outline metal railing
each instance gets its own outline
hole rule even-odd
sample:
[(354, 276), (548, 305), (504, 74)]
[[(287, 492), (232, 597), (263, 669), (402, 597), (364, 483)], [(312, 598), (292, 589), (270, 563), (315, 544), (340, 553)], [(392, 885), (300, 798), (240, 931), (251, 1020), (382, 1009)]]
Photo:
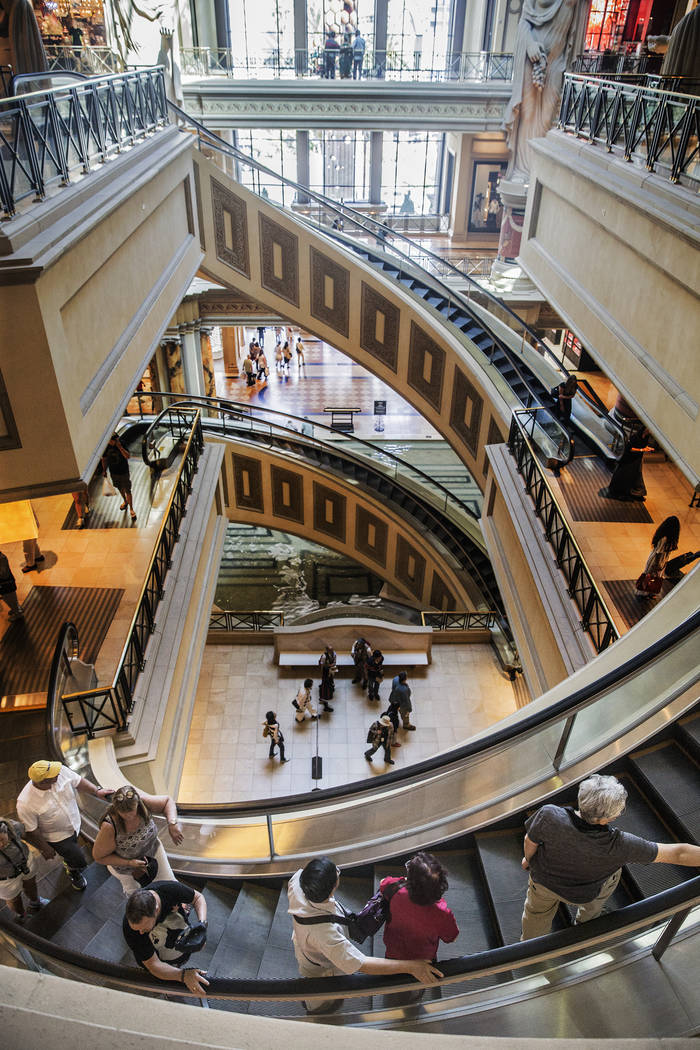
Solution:
[[(376, 53), (368, 48), (364, 54), (361, 69), (361, 80), (439, 82), (443, 81), (508, 82), (512, 79), (513, 57), (512, 53), (492, 52), (468, 52), (431, 56), (430, 65), (405, 60), (401, 53), (391, 48)], [(222, 76), (235, 79), (290, 79), (298, 77), (325, 77), (325, 51), (323, 47), (291, 50), (271, 49), (252, 56), (237, 53), (225, 48), (198, 47), (181, 49), (180, 60), (182, 75), (193, 77)], [(351, 57), (347, 77), (341, 75), (341, 55), (335, 50), (335, 79), (351, 79), (353, 62)]]
[(8, 96), (13, 73), (13, 68), (9, 65), (0, 65), (0, 95), (4, 97)]
[(270, 631), (277, 627), (284, 627), (284, 613), (276, 611), (225, 611), (213, 610), (210, 615), (209, 626), (209, 631), (221, 631), (230, 632), (234, 631), (253, 632)]
[[(106, 729), (124, 730), (134, 705), (134, 689), (145, 664), (145, 653), (149, 637), (154, 632), (157, 609), (163, 596), (166, 577), (172, 562), (172, 553), (179, 536), (179, 527), (184, 514), (203, 446), (200, 412), (196, 408), (191, 415), (191, 430), (149, 565), (116, 672), (110, 685), (61, 696), (64, 712), (72, 733), (84, 733), (91, 739), (98, 731)], [(165, 409), (164, 414), (170, 413), (171, 409)]]
[(516, 410), (512, 416), (508, 445), (510, 453), (515, 459), (518, 471), (524, 478), (526, 490), (533, 500), (536, 515), (544, 524), (546, 537), (555, 552), (557, 565), (564, 575), (569, 595), (575, 602), (581, 615), (581, 626), (589, 635), (597, 653), (601, 652), (619, 637), (614, 621), (574, 538), (530, 442), (527, 431), (537, 426), (536, 411)]
[(595, 51), (591, 50), (577, 56), (574, 60), (571, 71), (576, 74), (588, 75), (618, 73), (626, 73), (639, 74), (656, 73), (660, 70), (663, 60), (663, 54), (647, 53), (637, 54), (625, 52)]
[(66, 185), (74, 178), (88, 173), (95, 164), (101, 163), (168, 123), (164, 76), (162, 67), (99, 77), (65, 86), (0, 100), (0, 207), (6, 216), (13, 216), (20, 202), (30, 197), (37, 201), (44, 199), (51, 187)]
[(46, 54), (49, 72), (56, 70), (62, 70), (81, 73), (88, 76), (119, 73), (124, 71), (124, 64), (120, 55), (108, 47), (87, 45), (76, 47), (65, 44), (45, 45), (44, 49)]
[(423, 626), (430, 627), (437, 631), (489, 630), (498, 624), (500, 619), (500, 613), (492, 611), (463, 611), (443, 612), (421, 611), (421, 621)]
[(625, 160), (641, 163), (650, 171), (663, 169), (673, 183), (684, 179), (697, 190), (700, 179), (700, 99), (693, 96), (603, 78), (566, 74), (558, 122), (559, 129), (604, 146), (611, 152), (621, 154)]

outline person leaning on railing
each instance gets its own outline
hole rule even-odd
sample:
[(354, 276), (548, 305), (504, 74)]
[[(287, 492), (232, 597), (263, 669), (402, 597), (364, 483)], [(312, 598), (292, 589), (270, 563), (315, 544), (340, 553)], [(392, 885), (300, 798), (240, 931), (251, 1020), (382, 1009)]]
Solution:
[[(128, 897), (122, 925), (123, 935), (138, 964), (160, 980), (182, 982), (193, 994), (206, 995), (204, 988), (209, 983), (205, 978), (206, 970), (184, 967), (192, 954), (205, 946), (207, 926), (207, 905), (204, 896), (192, 888), (173, 880), (154, 882), (147, 888), (137, 890)], [(190, 926), (186, 915), (192, 905), (198, 920), (196, 925)]]
[[(349, 975), (357, 972), (370, 975), (409, 974), (422, 984), (434, 985), (443, 975), (428, 959), (384, 959), (365, 955), (345, 935), (340, 925), (333, 921), (332, 916), (343, 916), (342, 906), (335, 900), (334, 893), (340, 882), (340, 870), (327, 856), (311, 860), (294, 874), (288, 883), (289, 912), (295, 920), (292, 939), (301, 976), (310, 978)], [(336, 999), (323, 1002), (310, 1007), (304, 1002), (305, 1009), (312, 1014), (339, 1007), (341, 1000)], [(328, 921), (306, 924), (303, 920), (327, 917)]]
[(171, 841), (176, 845), (182, 843), (183, 837), (175, 802), (167, 795), (154, 796), (138, 791), (130, 785), (124, 785), (111, 797), (111, 805), (104, 815), (93, 848), (93, 858), (97, 863), (107, 866), (109, 871), (121, 882), (125, 895), (139, 889), (139, 879), (144, 877), (149, 857), (153, 857), (157, 865), (155, 880), (173, 880), (174, 876), (164, 848), (158, 837), (158, 832), (152, 814), (159, 814), (165, 816)]
[(560, 902), (577, 906), (576, 925), (597, 918), (619, 883), (622, 866), (631, 863), (669, 863), (700, 868), (700, 846), (686, 843), (655, 843), (609, 825), (623, 813), (627, 798), (626, 790), (615, 777), (594, 774), (579, 784), (578, 809), (547, 804), (526, 821), (522, 867), (529, 872), (529, 885), (522, 918), (522, 941), (547, 934)]

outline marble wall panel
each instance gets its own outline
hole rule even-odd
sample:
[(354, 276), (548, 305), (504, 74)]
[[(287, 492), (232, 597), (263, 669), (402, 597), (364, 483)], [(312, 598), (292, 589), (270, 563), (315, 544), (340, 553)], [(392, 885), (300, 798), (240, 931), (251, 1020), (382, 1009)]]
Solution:
[(395, 566), (395, 575), (410, 591), (420, 601), (423, 597), (423, 589), (426, 566), (426, 559), (402, 535), (398, 533)]
[[(502, 443), (506, 440), (503, 436), (499, 427), (493, 417), (490, 417), (487, 438), (485, 444), (487, 445), (498, 444)], [(484, 453), (484, 460), (482, 470), (484, 476), (488, 473), (488, 456)]]
[(233, 459), (234, 488), (235, 492), (236, 505), (243, 509), (264, 512), (264, 506), (261, 462), (255, 459), (234, 454)]
[(298, 307), (299, 303), (299, 249), (297, 236), (288, 231), (266, 215), (259, 213), (261, 273), (261, 283), (263, 287)]
[(466, 375), (456, 366), (454, 377), (450, 415), (450, 426), (455, 433), (466, 446), (475, 458), (478, 450), (480, 427), (483, 409), (483, 399)]
[(278, 516), (304, 524), (303, 478), (301, 474), (273, 465), (271, 466), (272, 500), (273, 513)]
[(327, 534), (345, 544), (346, 538), (347, 499), (343, 495), (317, 482), (313, 482), (313, 499), (314, 529)]
[(250, 279), (250, 267), (247, 212), (247, 208), (244, 200), (210, 176), (215, 243), (217, 257), (223, 262)]
[(374, 515), (364, 507), (357, 505), (356, 510), (355, 535), (355, 545), (358, 551), (369, 557), (382, 567), (386, 569), (388, 538), (388, 525), (382, 520)]
[(370, 286), (362, 281), (360, 347), (382, 364), (397, 373), (400, 310), (392, 303)]
[(441, 611), (453, 611), (456, 607), (455, 597), (439, 574), (434, 571), (432, 579), (430, 597), (430, 605), (435, 608)]
[(311, 302), (310, 307), (311, 315), (347, 338), (349, 334), (349, 308), (350, 272), (326, 256), (315, 248), (310, 247)]
[(443, 379), (445, 367), (445, 353), (425, 331), (412, 321), (411, 327), (407, 381), (409, 385), (421, 395), (437, 412), (441, 412)]

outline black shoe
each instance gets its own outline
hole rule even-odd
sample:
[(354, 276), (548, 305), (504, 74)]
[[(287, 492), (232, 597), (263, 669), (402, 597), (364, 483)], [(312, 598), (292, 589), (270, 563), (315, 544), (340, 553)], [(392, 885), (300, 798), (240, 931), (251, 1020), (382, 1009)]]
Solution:
[(87, 881), (84, 875), (80, 871), (68, 872), (72, 888), (77, 891), (84, 891), (87, 887)]
[(385, 759), (385, 763), (388, 764), (392, 765), (395, 764), (394, 760), (390, 759)]
[(372, 757), (369, 753), (365, 753), (364, 756), (368, 762), (372, 763)]
[(285, 758), (281, 758), (280, 761), (280, 763), (285, 763), (289, 761), (289, 759)]
[(330, 713), (334, 712), (334, 708), (326, 704), (324, 706), (324, 711)]

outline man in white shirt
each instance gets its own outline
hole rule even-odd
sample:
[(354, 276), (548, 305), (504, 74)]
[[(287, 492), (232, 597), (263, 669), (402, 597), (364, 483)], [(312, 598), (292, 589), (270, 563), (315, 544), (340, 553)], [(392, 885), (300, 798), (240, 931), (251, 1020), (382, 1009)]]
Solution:
[[(429, 960), (397, 960), (366, 956), (343, 932), (344, 927), (332, 921), (311, 924), (295, 921), (292, 938), (301, 976), (310, 978), (347, 975), (358, 972), (373, 975), (404, 973), (410, 974), (422, 984), (435, 984), (442, 975)], [(289, 912), (295, 920), (326, 916), (343, 916), (343, 910), (333, 895), (340, 881), (340, 869), (327, 857), (313, 858), (305, 867), (294, 874), (288, 883)], [(307, 1012), (319, 1013), (338, 1007), (342, 999), (324, 1001), (311, 1008), (304, 1003)]]
[(313, 679), (306, 679), (300, 688), (295, 699), (295, 719), (297, 723), (304, 722), (308, 711), (312, 721), (318, 719), (317, 710), (313, 703), (312, 695)]
[(99, 798), (104, 798), (111, 794), (111, 789), (102, 789), (59, 762), (40, 760), (30, 766), (28, 772), (30, 781), (22, 790), (17, 800), (17, 814), (25, 829), (25, 840), (36, 847), (45, 859), (52, 859), (57, 852), (63, 859), (68, 876), (74, 889), (83, 891), (88, 885), (82, 871), (88, 864), (78, 843), (78, 833), (80, 829), (80, 815), (75, 794), (76, 789)]

